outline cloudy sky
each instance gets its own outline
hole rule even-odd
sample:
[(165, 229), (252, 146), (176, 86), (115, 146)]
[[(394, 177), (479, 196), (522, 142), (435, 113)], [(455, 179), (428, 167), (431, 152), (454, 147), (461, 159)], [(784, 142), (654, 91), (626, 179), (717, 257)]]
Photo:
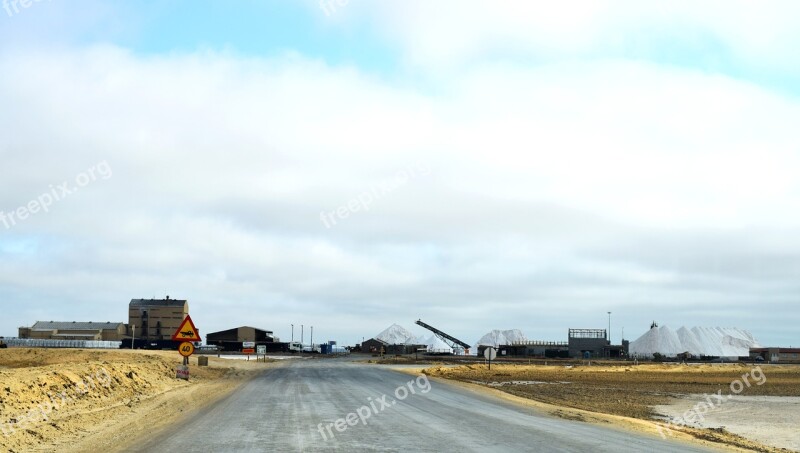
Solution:
[(733, 326), (748, 329), (765, 345), (800, 346), (800, 127), (799, 2), (582, 2), (553, 6), (553, 2), (399, 1), (36, 1), (27, 4), (6, 0), (0, 18), (0, 335), (15, 336), (17, 327), (39, 320), (126, 321), (129, 299), (169, 296), (189, 299), (191, 315), (203, 334), (244, 324), (265, 328), (288, 340), (291, 324), (315, 327), (315, 339), (351, 344), (397, 323), (424, 335), (412, 322), (419, 318), (471, 343), (491, 329), (520, 329), (531, 339), (565, 340), (568, 327), (605, 328), (612, 311), (612, 340), (638, 338), (654, 319), (662, 325)]

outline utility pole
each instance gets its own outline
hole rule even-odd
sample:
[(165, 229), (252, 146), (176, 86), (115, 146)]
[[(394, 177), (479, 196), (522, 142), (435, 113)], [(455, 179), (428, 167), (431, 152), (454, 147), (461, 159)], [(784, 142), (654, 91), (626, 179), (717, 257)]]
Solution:
[(294, 326), (295, 325), (291, 324), (291, 342), (293, 342), (294, 338)]
[(301, 324), (301, 345), (305, 346), (304, 345), (304, 325)]
[(314, 346), (313, 339), (313, 326), (310, 327), (311, 331), (311, 343), (312, 353), (313, 351)]
[(611, 311), (608, 311), (608, 338), (609, 346), (611, 343)]
[(132, 351), (134, 349), (135, 335), (135, 325), (136, 324), (132, 325), (132, 336), (131, 347)]

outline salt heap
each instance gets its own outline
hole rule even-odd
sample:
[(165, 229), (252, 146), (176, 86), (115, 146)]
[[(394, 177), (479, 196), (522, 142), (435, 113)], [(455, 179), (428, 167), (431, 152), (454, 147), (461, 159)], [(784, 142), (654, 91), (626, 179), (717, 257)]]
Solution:
[(419, 344), (419, 339), (413, 335), (410, 331), (397, 324), (393, 324), (373, 338), (383, 341), (388, 344), (393, 345), (398, 344)]
[(653, 326), (650, 330), (636, 340), (630, 343), (629, 350), (630, 355), (642, 357), (652, 357), (656, 352), (668, 357), (674, 357), (681, 353), (688, 352), (695, 356), (722, 357), (731, 357), (748, 356), (750, 348), (761, 347), (751, 333), (745, 330), (734, 328), (706, 327), (680, 328), (675, 332), (667, 326), (657, 327)]
[(431, 337), (427, 339), (425, 343), (427, 347), (427, 353), (442, 354), (453, 354), (453, 349), (441, 339), (434, 335), (431, 335)]
[(501, 345), (508, 345), (517, 342), (527, 341), (526, 336), (518, 329), (513, 329), (509, 330), (493, 330), (481, 337), (470, 351), (473, 354), (477, 354), (478, 348), (480, 345), (498, 347)]

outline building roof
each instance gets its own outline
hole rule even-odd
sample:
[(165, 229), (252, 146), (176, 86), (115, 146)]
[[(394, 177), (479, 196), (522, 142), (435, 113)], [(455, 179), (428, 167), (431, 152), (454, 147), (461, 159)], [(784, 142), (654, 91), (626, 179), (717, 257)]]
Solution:
[(252, 327), (248, 326), (241, 326), (239, 327), (225, 330), (216, 332), (209, 333), (208, 335), (211, 335), (227, 333), (240, 330), (241, 329), (253, 329), (256, 331), (262, 332), (270, 334), (273, 334), (273, 331), (266, 330)]
[(188, 300), (170, 299), (168, 295), (166, 299), (132, 299), (130, 303), (131, 307), (157, 306), (164, 307), (183, 307), (187, 302)]
[(96, 336), (96, 334), (89, 333), (69, 334), (62, 334), (61, 333), (53, 335), (53, 337), (64, 338), (92, 338)]
[(800, 353), (800, 348), (796, 348), (774, 347), (762, 347), (758, 348), (750, 348), (750, 352), (754, 353), (763, 352), (769, 352), (777, 350), (778, 353)]
[(103, 323), (93, 322), (57, 322), (51, 321), (47, 322), (43, 321), (38, 321), (30, 328), (33, 330), (100, 330), (117, 330), (120, 325), (125, 325), (121, 322), (107, 322)]

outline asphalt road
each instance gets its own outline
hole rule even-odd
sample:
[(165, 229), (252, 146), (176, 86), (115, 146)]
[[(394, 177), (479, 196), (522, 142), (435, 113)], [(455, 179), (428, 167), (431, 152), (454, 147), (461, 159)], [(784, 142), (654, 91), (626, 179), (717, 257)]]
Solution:
[(270, 370), (244, 385), (232, 395), (163, 434), (138, 445), (136, 452), (308, 452), (328, 450), (402, 452), (625, 452), (710, 451), (652, 437), (641, 436), (614, 429), (556, 418), (491, 397), (438, 381), (429, 381), (379, 366), (355, 363), (347, 360), (299, 360)]

